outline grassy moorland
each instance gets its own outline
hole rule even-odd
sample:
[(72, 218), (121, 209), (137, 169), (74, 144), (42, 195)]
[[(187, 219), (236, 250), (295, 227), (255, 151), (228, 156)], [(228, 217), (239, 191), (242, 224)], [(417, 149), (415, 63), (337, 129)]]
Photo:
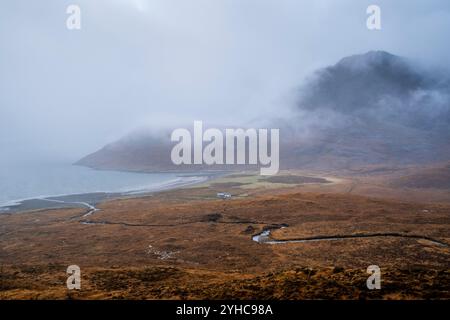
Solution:
[[(327, 173), (308, 174), (297, 171), (288, 171), (275, 178), (266, 178), (251, 174), (238, 174), (217, 179), (197, 186), (162, 192), (144, 197), (106, 201), (98, 206), (100, 210), (84, 218), (85, 209), (57, 209), (0, 215), (0, 299), (188, 299), (256, 298), (263, 299), (450, 299), (450, 198), (448, 189), (403, 189), (394, 184), (395, 174), (367, 176), (361, 174), (336, 177)], [(295, 243), (266, 244), (253, 241), (251, 236), (272, 227), (271, 239), (282, 240), (322, 237), (343, 237), (342, 239)], [(74, 264), (81, 267), (81, 290), (66, 290), (66, 267)], [(368, 265), (379, 265), (382, 273), (382, 290), (368, 290), (366, 285)], [(216, 199), (216, 192), (229, 192), (234, 196), (229, 200)], [(377, 236), (356, 238), (350, 236), (371, 234)]]

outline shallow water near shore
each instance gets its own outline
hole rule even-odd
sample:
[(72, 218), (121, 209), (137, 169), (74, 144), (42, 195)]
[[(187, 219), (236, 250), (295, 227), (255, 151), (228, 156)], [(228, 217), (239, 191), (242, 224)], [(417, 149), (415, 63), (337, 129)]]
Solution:
[(207, 176), (203, 174), (185, 176), (175, 173), (141, 173), (135, 172), (101, 171), (79, 166), (67, 164), (36, 164), (28, 165), (9, 165), (0, 169), (0, 212), (13, 212), (46, 208), (87, 206), (84, 204), (95, 204), (108, 199), (120, 196), (129, 196), (144, 193), (174, 188), (180, 186), (197, 183), (206, 180)]

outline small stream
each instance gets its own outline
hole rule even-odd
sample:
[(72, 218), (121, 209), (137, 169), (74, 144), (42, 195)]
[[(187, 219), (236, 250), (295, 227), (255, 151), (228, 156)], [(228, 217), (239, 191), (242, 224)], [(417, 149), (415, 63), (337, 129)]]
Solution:
[(284, 226), (280, 227), (271, 227), (270, 229), (266, 229), (256, 235), (252, 236), (252, 240), (261, 244), (270, 244), (275, 245), (275, 244), (298, 243), (302, 243), (324, 241), (335, 241), (349, 239), (379, 238), (384, 237), (389, 237), (406, 238), (413, 239), (424, 240), (436, 245), (447, 247), (450, 246), (446, 243), (426, 236), (402, 234), (398, 233), (376, 233), (356, 234), (342, 235), (320, 236), (307, 237), (303, 238), (278, 240), (271, 238), (271, 230), (278, 229), (282, 229), (286, 227)]
[[(271, 231), (281, 229), (287, 228), (288, 224), (273, 224), (265, 227), (262, 232), (252, 236), (252, 240), (261, 244), (271, 244), (269, 245), (292, 243), (301, 243), (325, 241), (336, 241), (348, 239), (356, 239), (388, 237), (405, 238), (421, 240), (427, 241), (435, 245), (449, 247), (449, 244), (430, 237), (411, 234), (392, 233), (366, 233), (342, 235), (316, 236), (292, 239), (285, 239), (279, 240), (271, 238)], [(45, 198), (41, 200), (66, 204), (79, 205), (86, 207), (87, 211), (80, 216), (73, 218), (85, 218), (92, 215), (96, 212), (100, 210), (93, 205), (86, 202), (80, 202), (76, 201), (72, 202), (54, 199)], [(175, 226), (180, 224), (160, 225), (144, 225), (130, 224), (122, 222), (118, 223), (106, 221), (92, 221), (84, 219), (79, 221), (81, 224), (88, 225), (102, 225), (109, 224), (129, 226), (151, 227), (160, 226)], [(197, 222), (188, 222), (187, 224)]]

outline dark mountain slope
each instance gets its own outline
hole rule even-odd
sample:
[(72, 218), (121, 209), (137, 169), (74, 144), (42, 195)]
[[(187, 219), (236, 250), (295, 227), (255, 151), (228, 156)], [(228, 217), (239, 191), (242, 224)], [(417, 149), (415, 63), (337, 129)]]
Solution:
[[(289, 119), (279, 120), (267, 119), (273, 128), (280, 128), (280, 168), (343, 169), (368, 165), (389, 165), (422, 164), (450, 160), (450, 82), (446, 76), (417, 67), (409, 60), (381, 51), (372, 51), (365, 54), (352, 56), (344, 58), (334, 65), (317, 71), (299, 90), (297, 102), (292, 115)], [(80, 160), (78, 164), (97, 168), (157, 171), (166, 170), (195, 170), (209, 168), (200, 166), (180, 167), (174, 166), (170, 160), (170, 151), (174, 143), (170, 142), (170, 129), (163, 134), (140, 134), (122, 139)]]

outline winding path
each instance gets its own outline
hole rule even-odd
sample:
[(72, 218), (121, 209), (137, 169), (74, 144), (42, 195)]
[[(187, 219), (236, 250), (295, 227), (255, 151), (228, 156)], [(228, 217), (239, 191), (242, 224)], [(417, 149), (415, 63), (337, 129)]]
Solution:
[[(333, 241), (349, 239), (359, 239), (372, 238), (389, 237), (424, 240), (436, 245), (447, 247), (449, 247), (449, 244), (431, 237), (411, 234), (405, 234), (392, 232), (364, 233), (336, 235), (306, 237), (289, 239), (273, 239), (271, 236), (271, 230), (279, 229), (288, 227), (287, 224), (272, 225), (265, 228), (262, 232), (252, 236), (252, 240), (261, 244), (270, 244), (303, 243), (323, 241)], [(261, 222), (245, 220), (233, 221), (218, 221), (219, 219), (210, 221), (206, 220), (191, 221), (168, 224), (135, 224), (123, 222), (101, 221), (95, 221), (84, 219), (89, 216), (100, 210), (93, 205), (85, 202), (68, 202), (60, 200), (48, 199), (40, 199), (42, 200), (61, 203), (82, 205), (89, 209), (80, 216), (73, 217), (72, 219), (81, 218), (80, 223), (87, 225), (120, 225), (128, 227), (174, 227), (182, 225), (186, 225), (203, 222), (204, 223), (239, 224), (257, 224), (262, 225), (266, 224)]]
[(81, 205), (88, 208), (88, 211), (84, 213), (83, 214), (81, 217), (86, 217), (91, 215), (95, 212), (99, 210), (99, 209), (92, 205), (86, 202), (71, 202), (53, 199), (45, 198), (40, 198), (39, 200), (51, 202), (68, 204), (72, 204)]

